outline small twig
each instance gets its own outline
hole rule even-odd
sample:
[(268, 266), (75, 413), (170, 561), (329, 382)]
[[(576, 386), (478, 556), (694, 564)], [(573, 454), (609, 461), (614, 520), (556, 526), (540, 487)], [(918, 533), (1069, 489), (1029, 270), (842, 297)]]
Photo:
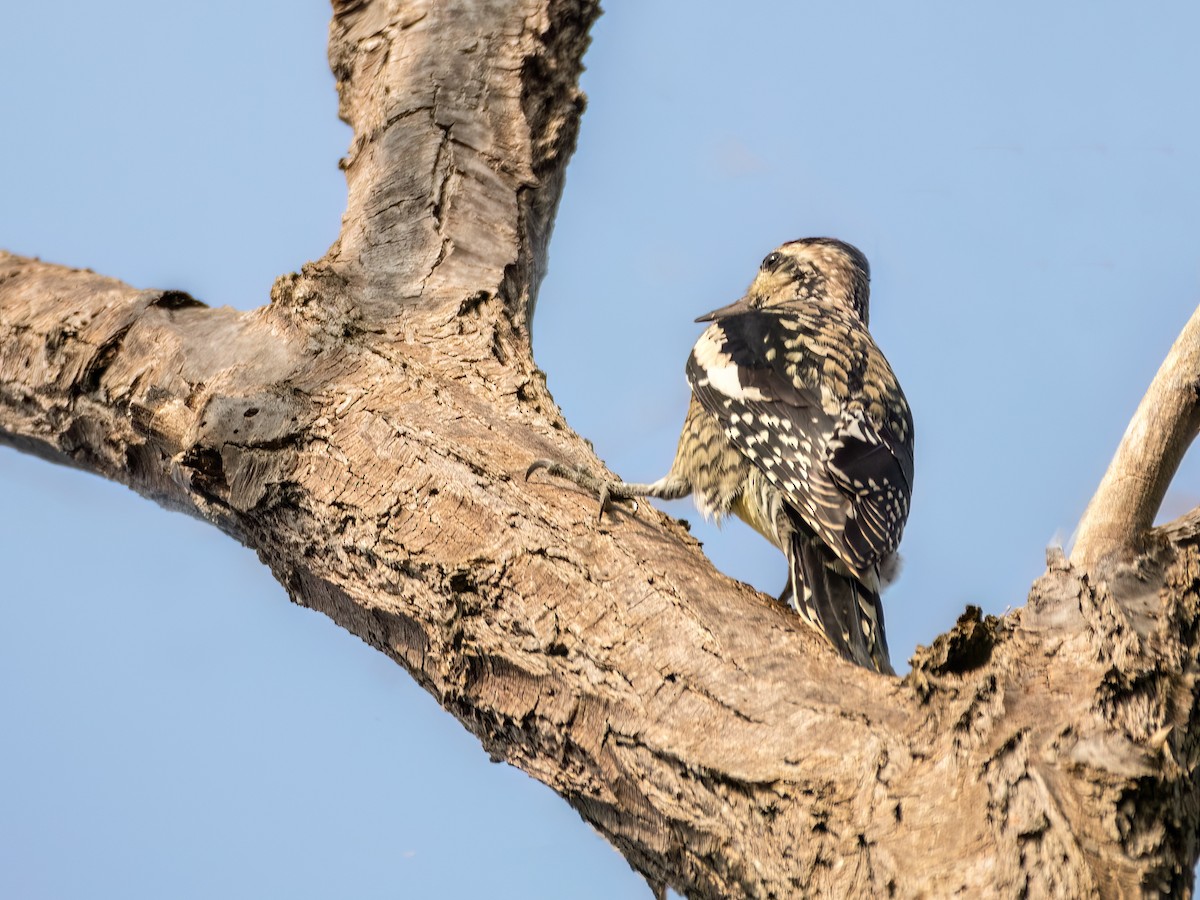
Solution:
[(1200, 307), (1184, 327), (1148, 389), (1126, 431), (1108, 469), (1081, 519), (1070, 561), (1086, 569), (1096, 569), (1102, 562), (1129, 558), (1137, 554), (1142, 539), (1152, 525), (1166, 491), (1190, 443), (1200, 429)]

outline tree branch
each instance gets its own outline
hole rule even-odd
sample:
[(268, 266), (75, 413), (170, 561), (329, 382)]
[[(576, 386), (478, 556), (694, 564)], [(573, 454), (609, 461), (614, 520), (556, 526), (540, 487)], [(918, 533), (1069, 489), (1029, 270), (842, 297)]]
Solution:
[(1145, 550), (1145, 541), (1173, 476), (1200, 427), (1200, 311), (1198, 307), (1179, 335), (1138, 407), (1099, 486), (1082, 517), (1072, 552), (1072, 562), (1090, 571), (1110, 562), (1127, 562)]
[(325, 258), (277, 281), (268, 307), (249, 313), (206, 308), (180, 293), (136, 290), (109, 279), (9, 255), (0, 256), (0, 440), (120, 480), (164, 504), (202, 516), (257, 550), (296, 602), (318, 609), (404, 666), (493, 753), (552, 786), (652, 881), (698, 896), (1067, 894), (1186, 890), (1198, 831), (1195, 673), (1200, 615), (1196, 530), (1183, 523), (1159, 536), (1135, 578), (1094, 585), (1059, 558), (1035, 586), (1028, 606), (999, 620), (970, 613), (915, 660), (904, 682), (847, 665), (785, 609), (714, 571), (682, 526), (649, 508), (597, 525), (591, 497), (519, 478), (532, 458), (553, 457), (601, 465), (562, 419), (530, 357), (528, 323), (551, 220), (582, 104), (576, 83), (594, 4), (583, 0), (396, 4), (350, 0), (335, 3), (329, 53), (354, 141), (345, 163), (350, 198), (340, 238)]

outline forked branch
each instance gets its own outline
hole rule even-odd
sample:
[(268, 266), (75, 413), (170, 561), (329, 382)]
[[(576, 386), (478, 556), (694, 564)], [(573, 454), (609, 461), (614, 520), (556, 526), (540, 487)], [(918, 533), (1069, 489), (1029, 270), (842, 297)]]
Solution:
[[(212, 522), (256, 549), (295, 601), (319, 610), (409, 670), (491, 753), (550, 785), (655, 885), (670, 884), (691, 897), (1176, 895), (1190, 888), (1200, 822), (1200, 710), (1193, 691), (1200, 639), (1200, 567), (1196, 526), (1176, 528), (1138, 586), (1093, 584), (1061, 560), (1035, 585), (1028, 605), (998, 620), (971, 613), (916, 656), (908, 679), (883, 678), (840, 660), (789, 612), (716, 572), (684, 530), (650, 508), (596, 522), (594, 500), (519, 478), (534, 459), (546, 457), (602, 466), (555, 407), (531, 358), (527, 329), (549, 229), (582, 104), (577, 82), (587, 29), (597, 12), (592, 0), (335, 0), (329, 54), (354, 142), (344, 162), (350, 197), (340, 239), (323, 259), (277, 281), (270, 306), (248, 313), (206, 308), (182, 294), (137, 290), (100, 276), (0, 254), (0, 442), (97, 472)], [(1081, 532), (1078, 559), (1107, 554), (1145, 530), (1196, 425), (1197, 319), (1192, 320), (1147, 399)]]

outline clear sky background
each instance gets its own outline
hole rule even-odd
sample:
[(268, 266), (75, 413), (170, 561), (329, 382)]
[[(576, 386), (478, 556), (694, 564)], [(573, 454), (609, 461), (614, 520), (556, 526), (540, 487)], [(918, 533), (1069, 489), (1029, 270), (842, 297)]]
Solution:
[[(996, 614), (1021, 603), (1051, 541), (1068, 539), (1144, 389), (1200, 297), (1199, 8), (1193, 4), (881, 2), (675, 2), (609, 0), (586, 61), (589, 104), (558, 220), (534, 329), (537, 357), (570, 421), (621, 476), (652, 481), (669, 466), (688, 397), (682, 367), (700, 328), (693, 317), (738, 298), (764, 254), (788, 238), (830, 234), (858, 244), (873, 263), (872, 330), (904, 385), (917, 423), (916, 483), (902, 578), (885, 599), (896, 667), (973, 602)], [(0, 448), (0, 896), (10, 898), (648, 898), (649, 892), (621, 858), (548, 789), (498, 764), (395, 665), (315, 613), (293, 606), (252, 553), (201, 522), (159, 509), (126, 489)], [(336, 235), (346, 189), (336, 165), (348, 142), (325, 59), (328, 4), (315, 2), (112, 3), (7, 4), (1, 42), (0, 247), (245, 309), (264, 303), (273, 278), (321, 255)], [(775, 594), (785, 579), (782, 556), (741, 524), (711, 528), (683, 501), (668, 510), (689, 519), (719, 568)], [(1189, 457), (1166, 502), (1171, 516), (1200, 503), (1200, 466)]]

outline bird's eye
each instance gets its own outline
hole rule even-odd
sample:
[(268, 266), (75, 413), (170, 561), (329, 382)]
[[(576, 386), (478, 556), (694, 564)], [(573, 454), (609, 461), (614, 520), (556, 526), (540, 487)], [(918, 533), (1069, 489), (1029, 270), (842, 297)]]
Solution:
[(778, 268), (783, 259), (782, 255), (778, 252), (773, 252), (763, 259), (761, 266), (762, 271), (769, 272), (773, 271)]

